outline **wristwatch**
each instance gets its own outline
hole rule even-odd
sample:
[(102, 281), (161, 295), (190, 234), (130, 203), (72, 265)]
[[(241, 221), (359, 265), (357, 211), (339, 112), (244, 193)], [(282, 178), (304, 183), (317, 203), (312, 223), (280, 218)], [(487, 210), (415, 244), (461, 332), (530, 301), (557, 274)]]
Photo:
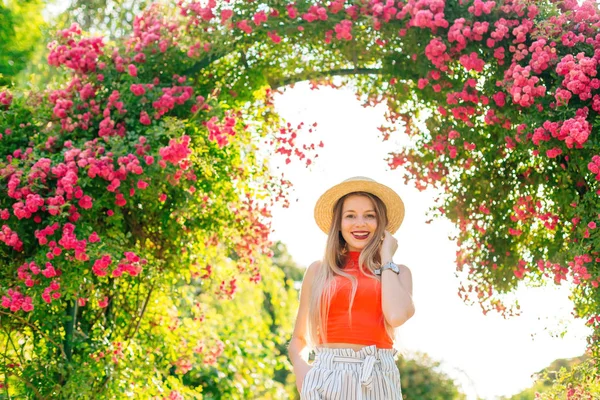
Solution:
[(398, 266), (398, 265), (391, 261), (383, 265), (380, 269), (376, 269), (375, 272), (376, 275), (381, 275), (383, 271), (388, 270), (388, 269), (392, 271), (397, 274), (399, 274), (400, 270)]

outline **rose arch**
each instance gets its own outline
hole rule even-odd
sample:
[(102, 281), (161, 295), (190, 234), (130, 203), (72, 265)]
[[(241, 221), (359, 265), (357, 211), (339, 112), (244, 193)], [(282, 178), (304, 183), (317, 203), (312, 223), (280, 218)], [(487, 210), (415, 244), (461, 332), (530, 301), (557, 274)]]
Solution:
[(274, 202), (284, 202), (290, 182), (270, 172), (262, 147), (293, 162), (312, 163), (319, 146), (296, 146), (297, 130), (280, 119), (273, 109), (273, 93), (305, 79), (315, 85), (351, 85), (365, 105), (386, 104), (386, 124), (380, 128), (385, 138), (399, 130), (413, 139), (409, 149), (390, 148), (389, 167), (400, 169), (412, 185), (442, 189), (432, 216), (446, 216), (458, 226), (456, 266), (463, 283), (457, 292), (467, 302), (480, 304), (483, 312), (518, 313), (518, 307), (502, 301), (520, 283), (572, 283), (575, 313), (593, 329), (588, 345), (592, 358), (599, 359), (600, 307), (600, 142), (598, 135), (600, 104), (600, 14), (594, 2), (509, 0), (505, 1), (410, 0), (406, 1), (249, 2), (180, 1), (174, 6), (153, 5), (136, 18), (131, 36), (113, 41), (84, 34), (76, 25), (59, 33), (49, 48), (48, 63), (65, 78), (43, 92), (0, 91), (0, 225), (2, 358), (3, 390), (26, 393), (34, 398), (66, 397), (82, 392), (82, 383), (94, 398), (143, 389), (151, 397), (202, 396), (195, 389), (194, 365), (212, 365), (227, 345), (213, 335), (205, 319), (219, 317), (196, 299), (201, 295), (224, 301), (249, 283), (261, 283), (261, 269), (269, 255), (269, 215)]

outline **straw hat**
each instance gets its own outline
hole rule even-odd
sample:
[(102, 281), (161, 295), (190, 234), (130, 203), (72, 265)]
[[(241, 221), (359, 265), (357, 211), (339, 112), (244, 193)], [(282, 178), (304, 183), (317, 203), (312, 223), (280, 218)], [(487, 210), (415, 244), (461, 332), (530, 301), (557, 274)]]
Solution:
[(405, 211), (403, 202), (399, 195), (392, 189), (367, 177), (357, 176), (348, 179), (336, 185), (329, 189), (317, 200), (314, 211), (314, 217), (317, 224), (322, 231), (328, 234), (333, 217), (333, 209), (338, 200), (345, 195), (354, 192), (366, 192), (377, 196), (385, 205), (387, 210), (388, 220), (387, 230), (391, 233), (395, 233), (400, 226), (403, 220)]

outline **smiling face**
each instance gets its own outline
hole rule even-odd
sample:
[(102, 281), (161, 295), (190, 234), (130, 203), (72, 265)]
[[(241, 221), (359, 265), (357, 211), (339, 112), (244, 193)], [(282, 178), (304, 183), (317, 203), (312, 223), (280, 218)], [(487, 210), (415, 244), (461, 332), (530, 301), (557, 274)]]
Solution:
[(351, 195), (344, 200), (341, 218), (341, 234), (347, 244), (348, 251), (362, 251), (372, 239), (377, 229), (378, 223), (377, 214), (373, 203), (368, 197), (357, 195)]

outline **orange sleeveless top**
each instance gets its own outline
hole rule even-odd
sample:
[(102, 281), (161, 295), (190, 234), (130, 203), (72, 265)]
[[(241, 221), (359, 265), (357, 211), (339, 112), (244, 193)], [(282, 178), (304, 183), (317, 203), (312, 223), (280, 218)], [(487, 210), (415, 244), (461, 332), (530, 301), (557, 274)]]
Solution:
[(380, 348), (393, 348), (393, 342), (386, 332), (381, 302), (381, 283), (373, 278), (363, 275), (358, 266), (359, 252), (348, 252), (346, 263), (343, 267), (344, 271), (357, 278), (357, 288), (352, 308), (351, 319), (348, 311), (352, 289), (352, 283), (348, 278), (336, 275), (330, 285), (334, 285), (328, 317), (325, 326), (327, 343), (347, 343), (365, 345), (375, 345)]

